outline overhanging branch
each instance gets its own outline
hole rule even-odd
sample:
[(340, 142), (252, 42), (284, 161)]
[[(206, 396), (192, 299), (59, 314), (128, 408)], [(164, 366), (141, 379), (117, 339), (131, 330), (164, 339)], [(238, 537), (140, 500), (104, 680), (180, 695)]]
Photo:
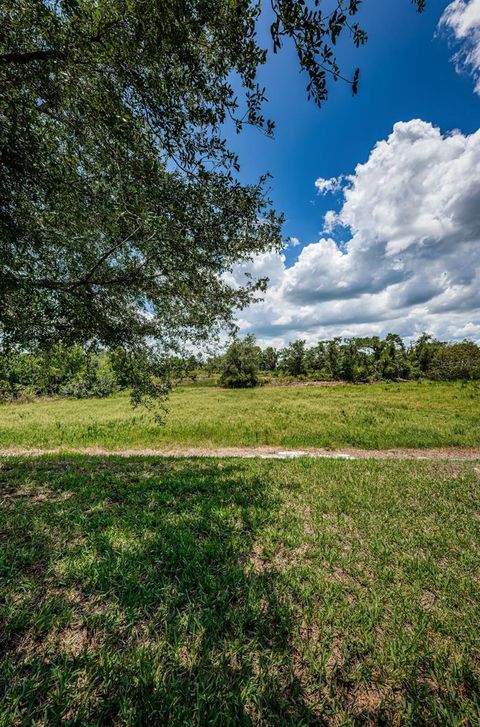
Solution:
[(65, 52), (54, 49), (47, 49), (43, 50), (39, 50), (27, 52), (12, 52), (0, 55), (0, 63), (5, 65), (10, 64), (16, 64), (21, 65), (30, 63), (35, 61), (64, 60), (67, 56)]

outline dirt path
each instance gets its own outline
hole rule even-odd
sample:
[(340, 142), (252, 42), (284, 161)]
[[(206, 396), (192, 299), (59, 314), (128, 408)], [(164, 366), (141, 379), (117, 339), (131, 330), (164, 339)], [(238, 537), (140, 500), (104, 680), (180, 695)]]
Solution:
[(465, 461), (480, 460), (480, 448), (457, 448), (415, 449), (401, 448), (378, 450), (369, 450), (350, 448), (333, 449), (311, 448), (296, 450), (265, 446), (263, 447), (225, 447), (212, 449), (200, 448), (142, 449), (109, 450), (95, 447), (77, 448), (56, 448), (50, 449), (28, 448), (10, 448), (0, 449), (0, 457), (31, 456), (38, 456), (44, 454), (68, 454), (72, 453), (101, 456), (120, 456), (203, 457), (224, 458), (228, 457), (272, 459), (293, 459), (301, 457), (341, 459), (375, 459), (406, 460), (455, 460)]

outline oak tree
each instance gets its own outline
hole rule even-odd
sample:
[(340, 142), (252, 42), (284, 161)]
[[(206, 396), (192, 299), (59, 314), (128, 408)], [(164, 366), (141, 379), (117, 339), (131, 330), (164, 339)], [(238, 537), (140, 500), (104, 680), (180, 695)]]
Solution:
[[(367, 37), (356, 20), (361, 0), (272, 0), (268, 10), (272, 48), (263, 48), (257, 34), (262, 8), (255, 0), (0, 0), (0, 345), (27, 348), (77, 343), (137, 349), (154, 340), (166, 350), (185, 340), (200, 341), (231, 322), (233, 311), (250, 303), (264, 288), (267, 281), (250, 279), (242, 288), (231, 283), (228, 273), (236, 263), (281, 246), (281, 217), (272, 209), (266, 190), (266, 176), (249, 185), (238, 181), (239, 161), (226, 142), (228, 124), (240, 132), (247, 123), (272, 136), (275, 124), (262, 114), (266, 93), (257, 80), (257, 72), (271, 50), (277, 52), (286, 41), (294, 44), (309, 96), (320, 106), (328, 97), (329, 81), (343, 77), (334, 52), (339, 37), (347, 34), (358, 47)], [(345, 79), (357, 93), (359, 72)], [(413, 0), (420, 11), (423, 0)]]

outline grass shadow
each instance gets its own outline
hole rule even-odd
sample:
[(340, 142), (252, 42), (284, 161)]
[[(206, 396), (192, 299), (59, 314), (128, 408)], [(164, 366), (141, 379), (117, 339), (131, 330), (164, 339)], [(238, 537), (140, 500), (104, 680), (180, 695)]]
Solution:
[(4, 462), (0, 470), (0, 494), (2, 518), (0, 575), (3, 585), (0, 648), (4, 655), (0, 672), (0, 723), (9, 724), (247, 725), (260, 723), (289, 725), (322, 724), (294, 669), (284, 667), (291, 661), (292, 603), (283, 598), (279, 574), (270, 569), (259, 572), (252, 564), (252, 553), (264, 529), (278, 516), (280, 502), (259, 475), (247, 474), (247, 464), (239, 461), (171, 460), (83, 456), (65, 456)]

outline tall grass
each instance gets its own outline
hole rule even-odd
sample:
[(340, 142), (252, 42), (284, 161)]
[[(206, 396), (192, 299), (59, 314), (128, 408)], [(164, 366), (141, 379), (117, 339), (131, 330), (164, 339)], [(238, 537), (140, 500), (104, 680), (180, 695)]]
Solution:
[(55, 400), (0, 406), (0, 447), (86, 447), (99, 446), (111, 449), (142, 448), (249, 446), (272, 445), (286, 447), (360, 447), (364, 448), (474, 446), (480, 445), (480, 390), (478, 384), (424, 382), (416, 383), (356, 385), (343, 385), (332, 387), (267, 387), (250, 390), (229, 390), (213, 387), (180, 387), (171, 396), (166, 425), (156, 425), (148, 411), (130, 408), (128, 395), (119, 395), (103, 400)]

